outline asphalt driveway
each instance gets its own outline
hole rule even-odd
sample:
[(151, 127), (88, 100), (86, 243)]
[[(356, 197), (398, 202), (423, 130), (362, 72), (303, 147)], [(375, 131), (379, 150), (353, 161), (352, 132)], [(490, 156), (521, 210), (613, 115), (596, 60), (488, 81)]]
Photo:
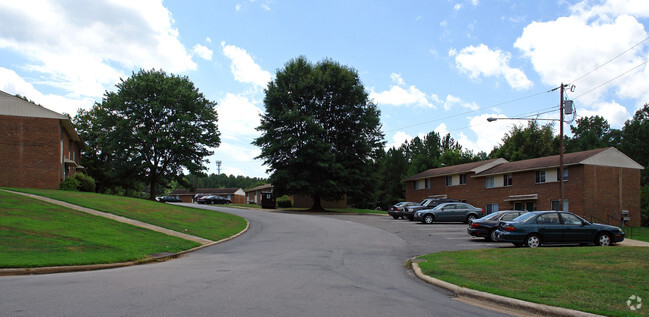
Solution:
[(201, 250), (167, 262), (99, 271), (27, 276), (0, 277), (0, 316), (334, 316), (385, 316), (406, 315), (429, 316), (500, 316), (504, 314), (469, 305), (454, 299), (451, 293), (422, 282), (403, 266), (410, 256), (446, 249), (480, 247), (485, 244), (459, 239), (438, 239), (439, 232), (461, 230), (460, 224), (425, 226), (378, 216), (321, 216), (288, 214), (254, 210), (241, 210), (221, 207), (201, 206), (222, 210), (246, 217), (250, 222), (250, 228), (245, 234), (233, 240)]

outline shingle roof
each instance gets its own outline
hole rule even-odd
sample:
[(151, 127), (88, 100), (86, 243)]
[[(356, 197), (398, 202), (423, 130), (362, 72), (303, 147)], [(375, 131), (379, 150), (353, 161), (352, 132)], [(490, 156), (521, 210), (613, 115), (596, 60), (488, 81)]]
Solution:
[(273, 188), (273, 185), (269, 184), (265, 184), (249, 189), (245, 190), (245, 192), (258, 191), (258, 190), (271, 189)]
[(453, 175), (472, 172), (474, 173), (478, 173), (485, 169), (502, 164), (508, 162), (504, 159), (501, 158), (497, 159), (491, 159), (491, 160), (475, 162), (445, 167), (430, 169), (426, 171), (413, 175), (404, 179), (403, 181), (408, 181), (442, 176)]
[[(643, 169), (643, 167), (613, 147), (603, 148), (586, 151), (564, 154), (564, 159), (563, 166), (583, 164), (631, 168), (638, 169)], [(472, 177), (481, 177), (516, 172), (558, 167), (560, 166), (560, 155), (551, 156), (505, 163), (491, 168), (487, 170), (477, 173)]]

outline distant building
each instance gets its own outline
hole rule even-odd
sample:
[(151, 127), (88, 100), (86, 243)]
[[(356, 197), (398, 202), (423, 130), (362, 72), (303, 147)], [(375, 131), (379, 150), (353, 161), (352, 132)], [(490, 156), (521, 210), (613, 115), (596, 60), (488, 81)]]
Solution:
[(232, 203), (239, 204), (245, 204), (245, 195), (244, 191), (240, 188), (198, 188), (192, 192), (188, 189), (177, 189), (171, 192), (168, 196), (174, 196), (178, 198), (183, 202), (190, 203), (194, 202), (194, 197), (197, 195), (217, 195), (228, 199), (232, 201)]
[(73, 176), (76, 172), (84, 170), (80, 163), (80, 150), (82, 142), (68, 117), (50, 110), (18, 97), (0, 91), (0, 187), (14, 187), (57, 189), (65, 177)]
[[(429, 197), (458, 199), (484, 209), (486, 213), (509, 209), (524, 210), (558, 210), (560, 205), (559, 166), (560, 159), (557, 155), (534, 159), (511, 162), (501, 159), (431, 169), (404, 179), (407, 201), (419, 201)], [(564, 200), (562, 209), (579, 215), (588, 220), (619, 225), (621, 210), (628, 210), (630, 218), (629, 225), (640, 226), (640, 171), (644, 168), (614, 147), (564, 154)]]
[(246, 190), (245, 191), (245, 199), (246, 203), (251, 204), (261, 204), (262, 194), (263, 193), (272, 193), (273, 191), (273, 186), (270, 184), (265, 184)]

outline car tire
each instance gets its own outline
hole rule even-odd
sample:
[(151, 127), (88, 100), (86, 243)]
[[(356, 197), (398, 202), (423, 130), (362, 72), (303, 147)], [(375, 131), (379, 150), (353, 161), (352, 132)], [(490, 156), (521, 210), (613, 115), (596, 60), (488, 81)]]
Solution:
[(397, 219), (400, 217), (398, 216), (393, 216), (392, 215), (393, 219)]
[(472, 214), (471, 214), (467, 216), (465, 223), (467, 223), (467, 224), (476, 219), (477, 219), (476, 215)]
[(496, 230), (495, 228), (490, 230), (487, 237), (485, 237), (488, 241), (492, 241), (496, 242), (497, 241), (497, 237)]
[(595, 239), (595, 244), (599, 246), (609, 246), (612, 244), (612, 240), (610, 235), (607, 233), (600, 233), (599, 235), (598, 233), (596, 240)]
[(422, 222), (426, 224), (432, 224), (434, 221), (434, 216), (430, 214), (426, 214), (422, 219)]
[(539, 247), (542, 243), (541, 239), (538, 235), (534, 234), (530, 234), (525, 240), (525, 246), (530, 248), (534, 248)]

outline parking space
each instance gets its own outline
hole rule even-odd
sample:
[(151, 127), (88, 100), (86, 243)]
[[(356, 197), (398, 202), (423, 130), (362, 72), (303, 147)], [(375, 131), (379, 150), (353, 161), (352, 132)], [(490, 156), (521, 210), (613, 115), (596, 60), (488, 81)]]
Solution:
[(425, 254), (443, 251), (448, 251), (464, 249), (497, 248), (504, 247), (509, 248), (514, 246), (508, 243), (501, 243), (489, 242), (482, 238), (473, 238), (467, 232), (468, 225), (463, 223), (435, 223), (430, 225), (406, 220), (396, 219), (386, 216), (362, 215), (330, 215), (326, 216), (360, 223), (381, 229), (389, 233), (394, 234), (406, 241), (408, 250), (408, 255), (412, 257)]

